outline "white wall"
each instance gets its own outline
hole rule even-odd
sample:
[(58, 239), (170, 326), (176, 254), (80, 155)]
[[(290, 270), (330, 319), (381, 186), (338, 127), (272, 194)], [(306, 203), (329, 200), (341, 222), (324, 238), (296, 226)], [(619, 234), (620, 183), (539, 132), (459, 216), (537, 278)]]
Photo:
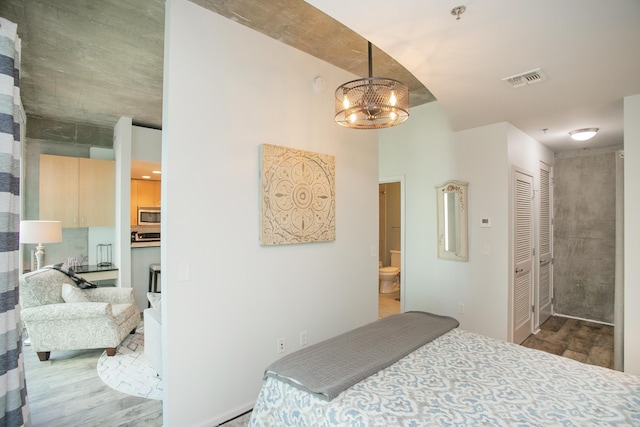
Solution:
[(121, 117), (116, 124), (114, 128), (114, 149), (116, 161), (116, 212), (115, 223), (116, 235), (113, 254), (115, 264), (119, 269), (119, 286), (126, 287), (131, 287), (131, 260), (130, 237), (130, 189), (131, 167), (131, 139), (132, 119), (127, 117)]
[[(134, 283), (133, 277), (134, 273), (132, 269), (137, 268), (138, 276), (144, 275), (146, 277), (143, 295), (138, 292), (137, 299), (140, 308), (146, 307), (146, 283), (148, 283), (148, 263), (144, 262), (145, 265), (132, 265), (132, 258), (130, 234), (131, 230), (130, 217), (131, 161), (135, 159), (147, 161), (160, 162), (161, 156), (161, 131), (132, 125), (132, 119), (127, 117), (121, 117), (114, 128), (114, 152), (116, 160), (116, 238), (113, 249), (114, 264), (119, 268), (119, 286), (132, 287)], [(144, 268), (144, 272), (139, 271)]]
[[(287, 354), (299, 348), (299, 332), (307, 329), (310, 344), (377, 319), (377, 133), (344, 129), (333, 123), (333, 88), (354, 76), (184, 0), (168, 0), (166, 14), (163, 128), (162, 244), (163, 334), (165, 399), (164, 426), (212, 426), (250, 408), (257, 397), (265, 367), (279, 357), (275, 346), (280, 337), (286, 338)], [(259, 144), (272, 143), (336, 156), (336, 238), (334, 242), (268, 247), (259, 246)], [(313, 91), (312, 82), (316, 75), (325, 77), (328, 89), (321, 94)]]
[[(423, 310), (456, 317), (461, 323), (462, 328), (502, 338), (506, 337), (506, 287), (498, 284), (505, 284), (504, 267), (506, 254), (497, 242), (490, 257), (483, 257), (480, 242), (492, 244), (500, 227), (502, 212), (501, 206), (506, 206), (506, 182), (506, 137), (502, 129), (489, 127), (454, 134), (439, 103), (435, 102), (411, 109), (411, 118), (404, 125), (380, 131), (379, 152), (379, 173), (381, 177), (405, 175), (405, 222), (405, 267), (403, 271), (405, 310)], [(450, 179), (469, 181), (469, 263), (437, 259), (437, 216), (435, 187)], [(497, 225), (480, 238), (477, 223), (480, 214), (492, 216)], [(465, 315), (458, 314), (458, 303), (465, 304)], [(486, 164), (503, 164), (501, 168), (492, 167), (487, 171)], [(497, 181), (504, 181), (502, 192)]]
[(624, 98), (624, 206), (625, 223), (624, 262), (624, 371), (640, 375), (640, 315), (640, 262), (640, 223), (637, 219), (640, 211), (640, 193), (636, 184), (640, 181), (640, 119), (640, 94)]
[(131, 131), (132, 136), (131, 155), (131, 160), (141, 160), (151, 162), (161, 162), (161, 131), (156, 129), (147, 128), (138, 126), (132, 126)]
[[(405, 175), (406, 185), (405, 267), (403, 271), (405, 310), (424, 310), (456, 317), (464, 329), (507, 340), (511, 339), (509, 307), (510, 253), (510, 180), (513, 166), (536, 170), (540, 158), (552, 162), (552, 152), (508, 123), (500, 123), (453, 133), (439, 103), (435, 102), (411, 109), (411, 118), (401, 126), (381, 131), (379, 145), (379, 177)], [(450, 179), (468, 182), (469, 262), (459, 262), (437, 259), (437, 217), (435, 187)], [(480, 228), (481, 218), (491, 218), (492, 228)], [(464, 304), (464, 315), (458, 312), (459, 303)]]
[[(510, 168), (508, 158), (508, 131), (511, 126), (505, 122), (482, 127), (456, 132), (458, 163), (457, 168), (462, 179), (469, 182), (468, 196), (469, 214), (469, 266), (457, 286), (459, 294), (455, 297), (465, 304), (465, 314), (459, 317), (463, 318), (462, 328), (510, 341), (508, 325), (509, 313), (508, 289), (509, 215), (508, 192)], [(490, 218), (491, 228), (480, 228), (481, 218)], [(485, 245), (489, 253), (485, 255)]]

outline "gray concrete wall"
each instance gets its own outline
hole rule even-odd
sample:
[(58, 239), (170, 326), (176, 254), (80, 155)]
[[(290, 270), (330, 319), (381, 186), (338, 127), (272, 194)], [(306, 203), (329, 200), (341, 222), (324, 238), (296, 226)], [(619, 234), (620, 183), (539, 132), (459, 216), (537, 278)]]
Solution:
[(573, 156), (569, 155), (556, 157), (554, 169), (555, 180), (554, 193), (554, 261), (555, 313), (610, 323), (614, 321), (615, 250), (616, 200), (616, 171), (615, 152), (611, 152), (587, 154), (580, 152)]

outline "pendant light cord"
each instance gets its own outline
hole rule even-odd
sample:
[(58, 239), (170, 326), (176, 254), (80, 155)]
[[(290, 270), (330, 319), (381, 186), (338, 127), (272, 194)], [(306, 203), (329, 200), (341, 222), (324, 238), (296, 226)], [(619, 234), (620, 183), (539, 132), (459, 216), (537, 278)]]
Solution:
[(372, 68), (372, 46), (371, 42), (368, 42), (368, 64), (369, 78), (371, 78), (373, 77)]

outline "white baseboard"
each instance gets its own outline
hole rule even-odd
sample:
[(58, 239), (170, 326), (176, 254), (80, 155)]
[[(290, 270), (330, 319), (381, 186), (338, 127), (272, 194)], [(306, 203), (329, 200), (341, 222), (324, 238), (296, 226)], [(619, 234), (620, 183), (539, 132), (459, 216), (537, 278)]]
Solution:
[(614, 324), (606, 322), (594, 320), (592, 319), (587, 319), (573, 316), (556, 313), (554, 313), (553, 316), (568, 318), (578, 320), (605, 325), (611, 326), (615, 326)]

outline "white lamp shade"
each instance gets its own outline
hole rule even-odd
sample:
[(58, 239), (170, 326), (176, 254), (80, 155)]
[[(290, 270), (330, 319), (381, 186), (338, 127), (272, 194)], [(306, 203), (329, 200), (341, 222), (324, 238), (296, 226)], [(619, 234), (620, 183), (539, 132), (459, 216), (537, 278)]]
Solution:
[(21, 221), (20, 226), (20, 243), (53, 243), (62, 241), (61, 225), (61, 221), (45, 221), (34, 220), (30, 221)]

